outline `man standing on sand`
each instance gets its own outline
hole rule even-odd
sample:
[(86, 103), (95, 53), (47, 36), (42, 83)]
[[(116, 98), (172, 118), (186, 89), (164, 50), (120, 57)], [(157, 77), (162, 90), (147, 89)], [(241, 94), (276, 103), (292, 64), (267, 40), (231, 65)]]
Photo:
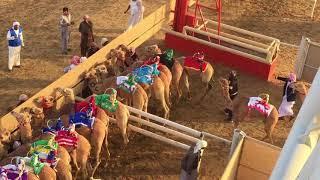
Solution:
[(89, 46), (93, 41), (94, 43), (93, 30), (93, 25), (91, 21), (89, 20), (89, 16), (87, 15), (86, 14), (83, 18), (83, 22), (81, 22), (79, 27), (79, 31), (81, 34), (81, 41), (80, 45), (81, 49), (81, 55), (82, 57), (86, 57)]
[(67, 51), (71, 49), (68, 49), (68, 45), (70, 38), (70, 26), (74, 24), (71, 20), (71, 14), (69, 13), (69, 9), (66, 7), (63, 8), (63, 13), (60, 19), (60, 24), (61, 32), (62, 48), (62, 52), (63, 54), (67, 54)]
[(142, 0), (130, 0), (130, 2), (127, 9), (124, 13), (126, 14), (129, 10), (129, 9), (131, 10), (131, 14), (130, 16), (127, 30), (129, 30), (134, 26), (140, 22), (142, 19), (143, 21), (144, 7), (142, 4)]
[(9, 53), (8, 64), (8, 68), (10, 72), (12, 71), (13, 67), (13, 66), (19, 68), (20, 66), (20, 58), (21, 46), (24, 46), (23, 35), (22, 33), (23, 31), (21, 27), (19, 22), (15, 21), (14, 23), (13, 21), (13, 25), (8, 31), (7, 36)]

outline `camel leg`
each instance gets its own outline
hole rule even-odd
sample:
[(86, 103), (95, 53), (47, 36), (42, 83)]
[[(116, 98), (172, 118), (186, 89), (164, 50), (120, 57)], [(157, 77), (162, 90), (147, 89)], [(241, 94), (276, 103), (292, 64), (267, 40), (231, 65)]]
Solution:
[(70, 155), (72, 162), (76, 169), (76, 175), (78, 173), (79, 169), (78, 162), (77, 164), (77, 160), (76, 156), (77, 158), (77, 154), (76, 150), (73, 150), (70, 154)]
[[(123, 109), (122, 108), (121, 112), (117, 112), (116, 118), (118, 127), (120, 128), (121, 134), (123, 138), (124, 144), (127, 145), (129, 141), (128, 137), (127, 132), (128, 119), (130, 115), (129, 112), (125, 112), (128, 111), (122, 107)], [(119, 110), (120, 106), (117, 111), (119, 111), (121, 110)]]
[(183, 71), (179, 85), (179, 86), (178, 90), (179, 88), (182, 96), (182, 89), (186, 89), (188, 95), (188, 99), (191, 100), (190, 83), (189, 85), (188, 74), (184, 71)]
[(85, 156), (81, 159), (80, 163), (81, 165), (80, 169), (81, 175), (81, 179), (87, 179), (88, 175), (88, 171), (87, 166), (88, 158), (89, 157)]
[(107, 155), (106, 162), (104, 166), (106, 168), (108, 164), (108, 160), (110, 159), (110, 153), (108, 147), (108, 138), (107, 140), (108, 134), (108, 130), (107, 128), (105, 137), (104, 142), (104, 146), (106, 150)]
[(102, 144), (104, 140), (104, 138), (101, 142), (100, 140), (102, 139), (96, 139), (95, 137), (91, 136), (92, 147), (93, 153), (92, 152), (93, 158), (93, 162), (94, 162), (92, 171), (90, 177), (92, 180), (94, 175), (96, 171), (96, 170), (100, 164), (101, 162), (101, 158), (100, 156), (101, 152)]

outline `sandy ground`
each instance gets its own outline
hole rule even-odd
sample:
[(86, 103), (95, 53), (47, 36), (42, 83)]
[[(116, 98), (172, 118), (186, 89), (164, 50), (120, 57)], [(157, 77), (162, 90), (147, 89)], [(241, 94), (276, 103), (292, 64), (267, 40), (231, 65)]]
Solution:
[[(0, 14), (5, 15), (0, 21), (3, 26), (1, 26), (0, 47), (4, 50), (0, 52), (0, 80), (1, 84), (0, 95), (0, 115), (5, 114), (7, 106), (16, 102), (18, 94), (25, 93), (32, 95), (62, 75), (63, 67), (67, 65), (72, 54), (79, 54), (77, 25), (73, 28), (71, 46), (73, 50), (68, 57), (60, 55), (59, 33), (57, 23), (61, 8), (66, 5), (70, 7), (75, 21), (78, 26), (83, 14), (91, 15), (94, 26), (94, 32), (98, 41), (103, 37), (114, 38), (125, 29), (127, 16), (123, 15), (127, 2), (122, 0), (116, 1), (98, 0), (86, 0), (81, 4), (77, 0), (61, 1), (52, 4), (47, 0), (38, 1), (26, 0), (8, 1), (0, 1)], [(319, 30), (320, 7), (316, 8), (314, 21), (309, 18), (311, 4), (302, 0), (239, 0), (237, 1), (223, 1), (223, 22), (232, 25), (263, 34), (278, 38), (282, 41), (298, 45), (302, 35), (306, 35), (315, 41), (320, 41)], [(178, 179), (180, 162), (185, 152), (154, 140), (138, 135), (131, 137), (131, 143), (123, 150), (121, 143), (121, 138), (118, 133), (111, 133), (110, 138), (111, 158), (108, 168), (99, 169), (98, 175), (104, 179)], [(170, 120), (174, 121), (196, 129), (206, 131), (231, 140), (233, 125), (223, 121), (224, 115), (221, 110), (223, 103), (217, 83), (204, 102), (198, 103), (200, 92), (200, 83), (197, 76), (193, 76), (191, 82), (193, 98), (191, 102), (183, 100), (172, 108)], [(26, 46), (22, 53), (22, 60), (23, 68), (14, 70), (11, 74), (7, 72), (7, 50), (5, 37), (6, 31), (14, 19), (19, 20), (24, 27), (25, 31)], [(253, 96), (263, 92), (269, 93), (271, 97), (270, 102), (277, 107), (281, 104), (282, 83), (277, 81), (266, 82), (239, 71), (239, 90), (242, 95)], [(216, 179), (221, 175), (227, 162), (229, 147), (219, 142), (209, 141), (209, 146), (205, 153), (201, 171), (201, 179)], [(285, 75), (292, 71), (296, 57), (296, 49), (282, 46), (276, 71), (280, 75)], [(254, 121), (242, 123), (240, 127), (248, 135), (261, 140), (264, 135), (263, 124), (261, 120), (255, 119)], [(280, 121), (275, 128), (274, 136), (275, 144), (282, 147), (294, 122)], [(218, 64), (214, 64), (215, 72), (215, 79), (228, 73), (230, 69)], [(163, 33), (158, 33), (141, 47), (156, 43), (163, 46)], [(160, 1), (145, 0), (146, 14), (157, 8)], [(215, 19), (215, 14), (207, 12), (207, 18)], [(299, 101), (295, 107), (295, 112), (298, 112), (301, 103)], [(211, 4), (214, 2), (208, 1), (203, 3)], [(112, 132), (117, 127), (111, 126)]]

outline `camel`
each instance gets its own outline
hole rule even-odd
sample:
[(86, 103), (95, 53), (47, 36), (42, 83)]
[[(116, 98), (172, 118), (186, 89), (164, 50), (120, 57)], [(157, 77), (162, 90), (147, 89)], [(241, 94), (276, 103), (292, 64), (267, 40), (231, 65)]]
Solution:
[[(191, 73), (193, 74), (195, 73), (200, 75), (202, 83), (203, 83), (205, 87), (205, 91), (201, 99), (205, 98), (205, 97), (212, 88), (213, 79), (212, 79), (214, 72), (213, 66), (208, 62), (203, 60), (204, 58), (204, 54), (198, 53), (197, 53), (192, 56), (188, 57), (184, 57), (184, 56), (177, 58), (174, 59), (173, 65), (171, 69), (173, 80), (172, 78), (173, 83), (172, 81), (173, 86), (177, 92), (177, 101), (181, 98), (182, 94), (182, 87), (180, 86), (184, 85), (187, 91), (188, 95), (188, 99), (191, 99), (191, 94), (190, 90), (189, 77)], [(147, 53), (148, 53), (153, 56), (157, 55), (162, 54), (162, 52), (160, 48), (156, 45), (154, 45), (146, 47)]]
[[(138, 84), (136, 84), (134, 83), (136, 82), (128, 82), (130, 81), (128, 77), (129, 76), (119, 76), (117, 77), (111, 77), (107, 79), (103, 80), (102, 85), (103, 83), (103, 88), (101, 89), (113, 88), (117, 90), (117, 94), (119, 97), (124, 99), (124, 103), (137, 109), (147, 112), (148, 102), (148, 96), (144, 89)], [(95, 94), (100, 94), (104, 93), (104, 90), (96, 91), (99, 88), (91, 87), (90, 87), (92, 92)], [(127, 82), (132, 83), (136, 85), (129, 86), (130, 85), (125, 82)], [(131, 87), (125, 87), (127, 86), (126, 85)]]
[(0, 159), (4, 159), (2, 158), (7, 157), (9, 146), (6, 144), (9, 144), (11, 140), (10, 137), (10, 131), (4, 128), (3, 128), (1, 129), (0, 130)]
[(165, 95), (165, 99), (168, 107), (171, 107), (170, 95), (171, 91), (170, 92), (171, 87), (172, 77), (171, 71), (169, 70), (167, 66), (160, 64), (159, 63), (159, 59), (155, 58), (156, 59), (152, 59), (145, 61), (137, 61), (131, 65), (130, 69), (135, 69), (140, 67), (144, 65), (151, 65), (155, 63), (156, 64), (158, 64), (158, 69), (160, 72), (159, 77), (162, 81), (164, 85), (165, 91), (164, 90)]
[[(110, 153), (108, 149), (108, 138), (107, 140), (108, 135), (109, 119), (105, 112), (99, 108), (97, 108), (97, 111), (95, 119), (91, 129), (87, 127), (83, 126), (80, 127), (76, 129), (77, 132), (83, 136), (88, 140), (89, 140), (92, 147), (91, 152), (91, 154), (93, 158), (93, 164), (94, 162), (93, 168), (90, 174), (90, 178), (93, 178), (94, 175), (96, 170), (100, 164), (101, 162), (101, 154), (103, 146), (106, 150), (107, 156), (107, 160), (111, 157), (110, 156)], [(68, 117), (62, 119), (67, 119), (67, 122), (64, 120), (64, 124), (69, 124), (68, 120)], [(107, 161), (106, 161), (105, 168), (107, 165)]]
[[(132, 74), (134, 75), (136, 80), (143, 88), (147, 93), (149, 98), (152, 97), (159, 101), (164, 113), (163, 116), (165, 118), (169, 118), (169, 113), (170, 109), (168, 105), (171, 105), (170, 100), (169, 82), (166, 75), (163, 72), (159, 71), (158, 76), (155, 76), (154, 73), (156, 74), (157, 70), (154, 65), (147, 65), (139, 66), (144, 63), (141, 61), (134, 63), (131, 68), (129, 69), (134, 68), (134, 70)], [(136, 68), (136, 67), (148, 69), (147, 71), (152, 70), (152, 78), (149, 79), (153, 81), (151, 84), (139, 80), (139, 79), (144, 78), (143, 76), (144, 72), (140, 77), (139, 73), (140, 70)], [(127, 70), (122, 74), (127, 74), (132, 73)], [(136, 75), (135, 72), (138, 72)]]
[[(79, 172), (81, 173), (81, 179), (87, 178), (88, 176), (88, 171), (87, 166), (90, 155), (91, 150), (91, 146), (88, 140), (83, 136), (77, 133), (76, 132), (77, 138), (77, 144), (76, 148), (67, 146), (63, 146), (65, 150), (65, 151), (62, 149), (58, 150), (58, 152), (62, 152), (61, 157), (65, 160), (61, 166), (62, 167), (70, 162), (70, 158), (64, 153), (68, 152), (71, 158), (71, 161), (76, 169), (75, 178), (75, 180), (78, 176)], [(50, 139), (55, 135), (50, 134), (46, 133), (48, 134), (44, 134), (39, 138), (46, 140)], [(66, 177), (70, 177), (70, 175), (68, 171), (64, 176)], [(70, 166), (65, 166), (66, 170), (68, 170)], [(55, 168), (61, 167), (57, 165), (57, 167)]]
[[(37, 180), (42, 179), (55, 180), (57, 179), (57, 175), (55, 171), (50, 167), (46, 165), (44, 165), (40, 172), (36, 176), (35, 172), (29, 171), (27, 173), (27, 179), (30, 180)], [(20, 154), (17, 156), (11, 157), (7, 157), (1, 161), (0, 165), (3, 166), (11, 164), (11, 165), (15, 165), (18, 167), (22, 167), (21, 171), (22, 170), (23, 170), (25, 165), (27, 165), (26, 160), (30, 161), (29, 158), (23, 157), (22, 158)], [(14, 160), (16, 161), (14, 164)], [(31, 168), (33, 168), (32, 166)]]
[[(27, 156), (28, 153), (30, 149), (30, 144), (26, 144), (22, 145), (16, 149), (16, 150), (9, 154), (7, 154), (7, 151), (3, 149), (3, 143), (9, 143), (10, 141), (10, 132), (7, 130), (3, 129), (1, 130), (0, 131), (0, 137), (1, 141), (0, 141), (0, 160), (1, 158), (0, 166), (3, 166), (12, 163), (12, 159), (16, 157)], [(28, 179), (33, 180), (41, 179), (56, 180), (56, 173), (53, 169), (48, 166), (44, 166), (40, 173), (37, 175), (36, 175), (33, 173), (28, 173)], [(4, 155), (5, 152), (5, 156), (2, 156), (1, 155)]]
[(11, 114), (15, 117), (19, 124), (18, 126), (19, 130), (19, 134), (18, 136), (20, 137), (20, 141), (24, 144), (28, 143), (32, 141), (32, 128), (30, 122), (31, 124), (31, 115), (27, 112), (18, 113), (14, 111), (12, 111)]
[[(31, 128), (31, 120), (35, 120), (36, 119), (40, 122), (44, 122), (44, 116), (43, 111), (37, 111), (37, 113), (33, 113), (36, 112), (33, 110), (38, 110), (40, 109), (32, 108), (27, 108), (29, 107), (22, 109), (23, 114), (14, 112), (13, 111), (14, 115), (17, 119), (21, 125), (19, 125), (20, 134), (23, 145), (22, 145), (17, 149), (8, 155), (12, 157), (15, 156), (27, 155), (30, 149), (30, 144), (25, 144), (30, 142), (29, 135), (26, 137), (23, 136), (29, 134), (28, 132), (33, 132), (33, 125)], [(59, 157), (60, 159), (60, 155), (64, 157), (67, 157), (59, 161), (56, 168), (58, 177), (62, 177), (58, 179), (63, 179), (65, 180), (70, 179), (71, 170), (69, 166), (70, 160), (69, 162), (70, 157), (69, 154), (65, 155), (59, 153)], [(64, 153), (62, 152), (66, 151), (63, 147), (58, 147), (58, 152)], [(37, 126), (35, 127), (41, 129), (41, 127)], [(23, 140), (28, 138), (28, 141)], [(71, 174), (71, 178), (72, 180), (72, 176)], [(65, 161), (62, 160), (65, 159)]]
[(21, 110), (24, 112), (26, 112), (30, 114), (31, 116), (31, 124), (33, 132), (33, 135), (34, 137), (40, 135), (41, 131), (41, 129), (44, 125), (44, 115), (43, 110), (42, 108), (34, 107), (26, 107)]
[(120, 49), (111, 49), (109, 53), (107, 54), (106, 59), (107, 59), (105, 63), (108, 66), (106, 67), (111, 66), (116, 76), (120, 75), (120, 73), (124, 71), (124, 70), (127, 65), (125, 59), (126, 61), (126, 53)]
[(114, 115), (117, 121), (117, 125), (120, 129), (124, 142), (125, 145), (127, 145), (129, 141), (127, 133), (127, 129), (128, 121), (130, 114), (128, 110), (125, 105), (118, 101), (116, 100), (117, 92), (115, 89), (110, 88), (112, 90), (112, 94), (110, 96), (109, 94), (93, 95), (86, 98), (85, 101), (90, 102), (90, 99), (93, 98), (95, 99), (95, 104), (100, 108), (108, 115), (112, 116)]
[[(232, 102), (232, 103), (234, 126), (235, 129), (239, 126), (240, 122), (244, 121), (245, 119), (249, 117), (253, 110), (255, 112), (260, 112), (259, 115), (255, 113), (255, 116), (261, 117), (261, 115), (263, 115), (266, 135), (263, 139), (264, 140), (269, 139), (272, 144), (274, 143), (272, 136), (273, 131), (277, 123), (279, 118), (279, 114), (277, 108), (270, 104), (268, 104), (269, 99), (269, 95), (267, 94), (260, 94), (259, 97), (255, 97), (251, 98), (242, 96), (238, 97), (235, 98)], [(294, 83), (295, 87), (297, 91), (301, 96), (299, 97), (304, 97), (306, 94), (306, 90), (305, 86), (301, 83)], [(251, 102), (255, 102), (262, 105), (260, 106), (269, 107), (263, 110), (260, 109), (255, 106), (249, 107), (251, 103)], [(226, 91), (222, 94), (227, 94), (227, 97), (229, 97), (229, 90), (228, 92), (226, 88), (221, 88)], [(228, 81), (225, 79), (220, 79), (221, 83), (221, 85)], [(225, 101), (230, 102), (228, 99)], [(300, 99), (303, 100), (304, 98)]]

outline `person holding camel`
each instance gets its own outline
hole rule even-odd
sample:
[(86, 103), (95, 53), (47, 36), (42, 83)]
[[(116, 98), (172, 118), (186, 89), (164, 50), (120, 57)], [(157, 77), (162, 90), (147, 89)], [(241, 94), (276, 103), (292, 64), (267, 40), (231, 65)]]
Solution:
[(290, 73), (288, 78), (282, 77), (276, 77), (276, 79), (286, 82), (285, 83), (283, 90), (283, 97), (282, 102), (279, 108), (279, 118), (283, 119), (284, 117), (288, 117), (291, 119), (292, 119), (294, 114), (293, 109), (292, 109), (295, 103), (296, 99), (297, 92), (296, 92), (294, 84), (296, 81), (296, 76), (294, 73)]
[[(237, 75), (236, 71), (231, 71), (229, 74), (228, 78), (229, 84), (229, 95), (231, 100), (235, 100), (234, 99), (238, 94), (238, 84)], [(227, 121), (231, 121), (232, 123), (232, 120), (233, 114), (231, 109), (227, 108), (225, 108), (224, 111), (227, 116)]]

